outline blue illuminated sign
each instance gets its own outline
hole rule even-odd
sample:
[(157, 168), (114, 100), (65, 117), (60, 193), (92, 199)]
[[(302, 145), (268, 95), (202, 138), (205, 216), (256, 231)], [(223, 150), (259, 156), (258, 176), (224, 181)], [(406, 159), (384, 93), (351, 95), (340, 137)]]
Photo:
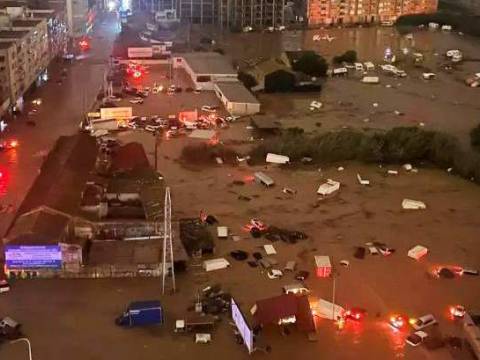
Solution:
[(62, 257), (60, 245), (37, 246), (13, 245), (7, 245), (5, 248), (5, 253), (6, 265), (8, 269), (29, 269), (38, 268), (61, 269), (62, 265)]

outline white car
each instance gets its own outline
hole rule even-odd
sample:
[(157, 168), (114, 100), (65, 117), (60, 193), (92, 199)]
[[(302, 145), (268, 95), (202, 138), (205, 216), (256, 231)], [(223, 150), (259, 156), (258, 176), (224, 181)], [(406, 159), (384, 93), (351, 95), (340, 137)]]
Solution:
[(428, 336), (428, 334), (423, 331), (417, 331), (407, 337), (405, 341), (406, 341), (406, 343), (414, 347), (419, 346)]
[(435, 73), (423, 73), (422, 75), (423, 79), (428, 80), (435, 79), (436, 75)]
[(283, 276), (283, 272), (281, 270), (275, 269), (270, 269), (269, 271), (268, 269), (267, 275), (269, 279), (277, 279), (282, 277)]
[(8, 281), (6, 280), (0, 280), (0, 293), (10, 292), (8, 291), (10, 291), (10, 287)]
[(447, 58), (448, 57), (461, 56), (462, 54), (462, 52), (460, 50), (456, 49), (452, 50), (448, 50), (446, 53)]
[(246, 26), (243, 28), (243, 32), (249, 32), (253, 31), (253, 28), (250, 26)]
[(216, 106), (211, 106), (205, 105), (201, 107), (201, 110), (207, 112), (216, 112), (217, 108)]
[(399, 77), (403, 77), (402, 78), (407, 76), (407, 73), (403, 70), (397, 69), (393, 72), (394, 74), (395, 75)]
[(386, 72), (390, 72), (395, 73), (393, 72), (397, 71), (397, 69), (394, 65), (388, 64), (383, 64), (385, 65), (380, 65), (381, 69)]
[(411, 322), (411, 326), (416, 330), (421, 330), (432, 325), (437, 324), (437, 322), (435, 318), (432, 314), (428, 314), (421, 317)]
[(161, 127), (157, 125), (158, 126), (150, 125), (146, 125), (144, 129), (149, 132), (155, 133), (158, 129), (162, 128)]

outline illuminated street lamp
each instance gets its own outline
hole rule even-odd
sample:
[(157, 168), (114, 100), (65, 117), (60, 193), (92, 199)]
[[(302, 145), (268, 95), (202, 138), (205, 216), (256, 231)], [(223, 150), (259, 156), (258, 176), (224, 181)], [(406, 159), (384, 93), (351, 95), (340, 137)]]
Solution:
[(29, 360), (32, 360), (32, 357), (31, 344), (28, 338), (21, 338), (11, 341), (12, 344), (18, 342), (22, 341), (26, 342), (28, 346), (28, 350)]

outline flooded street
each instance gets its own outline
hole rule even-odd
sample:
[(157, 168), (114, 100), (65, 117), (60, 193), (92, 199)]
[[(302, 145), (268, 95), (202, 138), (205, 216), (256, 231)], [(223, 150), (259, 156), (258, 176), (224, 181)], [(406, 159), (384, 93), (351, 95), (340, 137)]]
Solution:
[[(442, 56), (448, 49), (461, 49), (467, 57), (480, 60), (480, 40), (467, 36), (461, 36), (453, 32), (432, 31), (420, 29), (415, 30), (413, 40), (408, 39), (392, 27), (371, 27), (367, 28), (355, 28), (319, 30), (291, 31), (272, 33), (252, 33), (230, 34), (225, 35), (220, 43), (234, 59), (238, 60), (261, 57), (278, 56), (283, 51), (306, 50), (313, 50), (330, 60), (333, 56), (338, 55), (347, 50), (356, 50), (360, 60), (379, 62), (383, 60), (385, 50), (388, 46), (395, 52), (399, 52), (403, 48), (407, 48), (424, 53), (428, 56), (436, 52)], [(331, 42), (326, 40), (314, 41), (313, 36), (318, 35), (328, 35), (334, 38)]]

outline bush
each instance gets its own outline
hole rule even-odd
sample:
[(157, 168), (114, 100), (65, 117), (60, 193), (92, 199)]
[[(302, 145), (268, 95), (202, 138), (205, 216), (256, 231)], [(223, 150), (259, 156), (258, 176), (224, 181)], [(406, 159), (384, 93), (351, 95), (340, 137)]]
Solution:
[(295, 76), (291, 72), (283, 70), (278, 70), (265, 76), (264, 82), (265, 92), (289, 92), (293, 90), (295, 86)]
[(295, 128), (284, 131), (280, 137), (269, 139), (253, 149), (250, 154), (253, 163), (264, 163), (266, 153), (271, 152), (289, 156), (292, 161), (298, 161), (307, 156), (312, 158), (314, 162), (320, 162), (324, 163), (357, 160), (369, 163), (390, 163), (401, 164), (409, 162), (427, 162), (444, 169), (452, 168), (461, 176), (467, 179), (473, 178), (480, 185), (480, 154), (464, 151), (458, 140), (453, 136), (439, 132), (428, 131), (414, 127), (396, 127), (384, 133), (367, 134), (356, 130), (345, 130), (329, 132), (311, 138)]
[(229, 148), (222, 145), (211, 145), (204, 143), (200, 144), (188, 145), (182, 149), (181, 160), (191, 165), (202, 165), (215, 164), (215, 158), (219, 157), (223, 159), (224, 163), (232, 165), (236, 164), (236, 159), (237, 153), (233, 150)]
[(306, 51), (297, 61), (293, 63), (292, 68), (295, 72), (296, 71), (302, 72), (310, 76), (321, 77), (325, 77), (328, 69), (328, 64), (324, 58), (313, 51)]
[(333, 62), (337, 64), (345, 62), (346, 63), (353, 63), (357, 61), (357, 55), (356, 51), (352, 50), (349, 50), (344, 53), (344, 54), (337, 56), (336, 55), (333, 59)]
[(430, 151), (433, 134), (432, 132), (425, 131), (415, 127), (398, 127), (392, 129), (385, 134), (384, 139), (384, 144), (382, 150), (384, 161), (390, 163), (419, 161), (428, 159)]
[(251, 74), (243, 72), (239, 72), (238, 77), (239, 81), (241, 81), (246, 88), (250, 89), (258, 84), (256, 80)]
[(472, 129), (470, 133), (470, 142), (472, 147), (478, 151), (480, 151), (480, 123), (479, 125)]

